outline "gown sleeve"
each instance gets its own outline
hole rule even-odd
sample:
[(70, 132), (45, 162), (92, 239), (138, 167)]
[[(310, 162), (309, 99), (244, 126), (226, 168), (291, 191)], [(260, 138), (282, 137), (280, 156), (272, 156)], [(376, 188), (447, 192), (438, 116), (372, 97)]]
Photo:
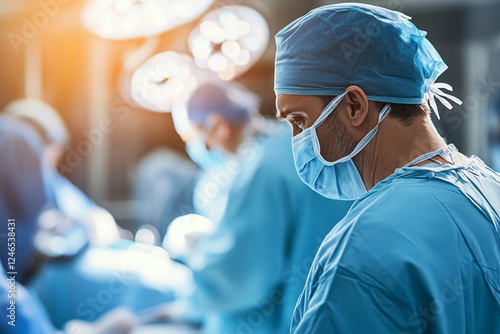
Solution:
[(186, 261), (194, 272), (195, 291), (191, 298), (192, 305), (200, 311), (238, 311), (252, 308), (261, 303), (272, 294), (282, 274), (287, 222), (290, 218), (290, 213), (287, 186), (283, 176), (277, 172), (273, 161), (258, 159), (252, 163), (245, 165), (229, 192), (227, 208), (214, 234), (200, 242)]

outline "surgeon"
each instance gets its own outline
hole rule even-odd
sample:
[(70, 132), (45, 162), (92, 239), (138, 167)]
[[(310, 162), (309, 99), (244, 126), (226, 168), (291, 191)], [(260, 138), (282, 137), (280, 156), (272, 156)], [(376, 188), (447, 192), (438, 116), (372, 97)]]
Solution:
[(288, 333), (293, 310), (303, 285), (316, 250), (328, 231), (344, 216), (352, 203), (348, 201), (335, 201), (321, 197), (301, 182), (294, 168), (292, 152), (289, 146), (290, 132), (275, 122), (267, 125), (257, 121), (256, 102), (248, 99), (248, 91), (231, 83), (211, 83), (200, 86), (194, 93), (187, 107), (188, 119), (195, 132), (195, 144), (188, 142), (188, 154), (205, 169), (219, 165), (220, 175), (233, 176), (230, 182), (225, 209), (213, 233), (199, 241), (184, 260), (193, 271), (195, 287), (193, 294), (188, 298), (190, 312), (197, 312), (203, 315), (205, 333), (221, 334), (256, 333)]
[(186, 149), (189, 156), (202, 170), (196, 183), (193, 201), (194, 211), (216, 222), (220, 221), (225, 211), (228, 197), (228, 192), (235, 178), (239, 171), (241, 160), (258, 145), (275, 124), (264, 121), (258, 114), (259, 103), (257, 97), (241, 86), (235, 83), (214, 82), (202, 85), (193, 95), (187, 104), (186, 109), (174, 110), (174, 123), (178, 132), (186, 143)]
[(69, 143), (69, 134), (65, 124), (58, 112), (49, 105), (42, 101), (34, 98), (27, 98), (14, 101), (5, 108), (4, 113), (13, 116), (17, 118), (34, 129), (44, 144), (43, 155), (43, 164), (47, 188), (50, 199), (60, 211), (69, 217), (76, 220), (83, 220), (87, 213), (96, 206), (81, 190), (71, 183), (68, 179), (57, 172), (58, 167)]
[[(13, 261), (16, 274), (16, 280), (23, 281), (33, 260), (35, 249), (33, 242), (37, 229), (37, 218), (48, 200), (43, 181), (41, 163), (43, 147), (39, 141), (35, 131), (28, 126), (11, 117), (0, 115), (0, 154), (2, 158), (2, 163), (0, 167), (0, 212), (2, 221), (0, 223), (0, 261), (7, 272), (11, 272), (7, 266)], [(8, 240), (9, 232), (14, 236), (16, 240)], [(15, 258), (9, 255), (9, 248), (14, 251)]]
[[(275, 72), (278, 116), (288, 121), (293, 129), (292, 145), (296, 169), (303, 182), (326, 198), (356, 200), (345, 218), (332, 229), (319, 248), (294, 314), (290, 330), (294, 333), (500, 333), (500, 177), (475, 156), (468, 158), (440, 137), (430, 117), (431, 108), (439, 117), (436, 100), (451, 108), (449, 100), (460, 103), (458, 99), (441, 91), (452, 87), (435, 81), (447, 67), (432, 44), (425, 38), (426, 32), (418, 30), (404, 14), (378, 7), (360, 4), (336, 4), (318, 8), (293, 22), (278, 33)], [(310, 226), (317, 222), (310, 219)]]
[[(55, 330), (43, 306), (35, 294), (31, 293), (20, 283), (33, 259), (32, 254), (34, 250), (33, 241), (35, 237), (37, 218), (48, 199), (44, 185), (44, 176), (42, 164), (42, 153), (43, 149), (35, 130), (29, 126), (12, 117), (0, 115), (0, 154), (3, 159), (0, 168), (0, 216), (2, 220), (0, 226), (0, 332), (4, 334), (49, 334), (62, 333)], [(128, 334), (138, 322), (136, 317), (128, 311), (123, 309), (117, 309), (108, 313), (93, 323), (80, 321), (72, 322), (67, 328), (66, 334)]]

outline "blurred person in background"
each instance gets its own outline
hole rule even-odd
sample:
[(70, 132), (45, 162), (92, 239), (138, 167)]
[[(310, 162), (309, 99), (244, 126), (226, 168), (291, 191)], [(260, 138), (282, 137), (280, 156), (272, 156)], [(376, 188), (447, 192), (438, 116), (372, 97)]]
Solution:
[(199, 170), (198, 166), (191, 161), (188, 157), (184, 156), (169, 148), (163, 147), (159, 147), (148, 153), (140, 160), (135, 169), (133, 180), (134, 196), (135, 202), (134, 209), (137, 225), (137, 229), (144, 225), (148, 225), (157, 229), (160, 236), (160, 243), (163, 238), (170, 223), (176, 218), (183, 215), (194, 213), (193, 202), (194, 192), (194, 188)]
[[(37, 210), (26, 224), (20, 224), (18, 256), (19, 265), (18, 276), (42, 302), (54, 326), (62, 329), (71, 319), (80, 319), (92, 322), (101, 318), (116, 308), (126, 307), (135, 312), (172, 300), (175, 294), (173, 286), (185, 277), (173, 268), (166, 252), (157, 246), (160, 253), (156, 254), (152, 248), (144, 249), (129, 240), (119, 240), (119, 230), (111, 214), (91, 201), (86, 195), (63, 176), (57, 172), (56, 168), (68, 142), (67, 131), (60, 117), (54, 109), (41, 101), (34, 99), (25, 99), (9, 104), (2, 117), (10, 122), (12, 128), (30, 135), (33, 141), (37, 143), (42, 186), (37, 188), (38, 192), (30, 192), (28, 196), (44, 197), (41, 211), (34, 206), (31, 210)], [(28, 159), (30, 155), (23, 156), (21, 150), (16, 150), (6, 142), (13, 159)], [(12, 169), (2, 175), (7, 179), (17, 171), (7, 164)], [(24, 185), (32, 184), (27, 177)], [(153, 272), (151, 268), (158, 268), (160, 262), (162, 267)], [(2, 188), (5, 192), (10, 188)]]
[(404, 14), (375, 6), (347, 3), (320, 7), (291, 23), (276, 35), (275, 91), (278, 116), (288, 121), (293, 129), (292, 144), (297, 171), (305, 184), (327, 198), (356, 200), (346, 217), (331, 230), (319, 249), (294, 313), (291, 333), (500, 333), (500, 176), (474, 156), (467, 158), (440, 136), (430, 117), (430, 107), (438, 116), (437, 101), (451, 109), (450, 100), (461, 105), (460, 100), (440, 90), (452, 90), (450, 85), (434, 82), (447, 68), (434, 46), (425, 38), (427, 32), (417, 29)]
[[(195, 212), (204, 216), (215, 222), (220, 221), (227, 205), (228, 194), (235, 177), (239, 173), (240, 163), (250, 151), (253, 151), (255, 145), (260, 145), (263, 138), (267, 132), (272, 131), (272, 123), (264, 122), (261, 118), (257, 117), (259, 105), (258, 98), (238, 84), (209, 83), (200, 87), (188, 102), (187, 109), (179, 112), (174, 111), (174, 119), (176, 128), (186, 143), (186, 150), (189, 156), (201, 169), (195, 186), (193, 203)], [(183, 130), (180, 118), (183, 116), (184, 121), (188, 123)], [(257, 130), (257, 122), (261, 125), (260, 136)], [(179, 117), (180, 113), (184, 114)]]
[(52, 107), (39, 99), (31, 98), (26, 98), (9, 103), (3, 113), (15, 117), (35, 130), (43, 145), (42, 159), (45, 183), (50, 205), (45, 210), (52, 210), (49, 220), (61, 222), (60, 230), (64, 221), (68, 221), (67, 233), (82, 234), (91, 242), (101, 244), (111, 244), (119, 239), (119, 229), (112, 215), (105, 209), (97, 205), (81, 190), (58, 171), (58, 167), (69, 145), (70, 137), (67, 128), (58, 112)]
[(37, 133), (44, 145), (43, 156), (43, 164), (45, 169), (48, 194), (59, 210), (69, 217), (76, 220), (82, 220), (89, 211), (96, 206), (94, 202), (87, 197), (83, 192), (66, 178), (58, 172), (58, 167), (69, 144), (70, 138), (67, 128), (63, 120), (59, 114), (54, 108), (42, 101), (34, 98), (27, 98), (10, 103), (5, 109), (4, 113), (16, 117), (20, 120), (34, 129)]
[[(350, 201), (334, 201), (323, 198), (304, 185), (297, 176), (289, 143), (290, 132), (275, 122), (258, 118), (258, 104), (255, 97), (243, 88), (232, 83), (209, 83), (199, 87), (194, 93), (185, 110), (192, 130), (191, 134), (181, 133), (190, 156), (208, 175), (204, 186), (197, 186), (207, 202), (205, 208), (223, 212), (207, 216), (215, 220), (215, 231), (197, 242), (183, 260), (193, 272), (195, 286), (194, 291), (187, 299), (187, 312), (203, 315), (204, 332), (216, 334), (253, 333), (288, 333), (291, 315), (318, 245), (332, 227), (344, 216), (351, 205)], [(219, 201), (217, 191), (224, 193)]]
[(29, 268), (32, 264), (35, 252), (34, 240), (38, 227), (38, 216), (49, 201), (44, 182), (42, 165), (43, 147), (34, 129), (12, 117), (0, 115), (1, 137), (0, 144), (1, 154), (3, 162), (0, 171), (0, 209), (2, 219), (1, 226), (0, 258), (6, 272), (12, 272), (7, 268), (8, 250), (7, 243), (8, 227), (8, 219), (15, 219), (16, 252), (15, 269), (17, 273), (16, 280), (21, 282), (25, 281)]
[[(25, 276), (27, 269), (32, 263), (35, 251), (34, 240), (37, 229), (38, 216), (48, 201), (42, 164), (43, 154), (43, 147), (35, 130), (29, 126), (12, 117), (0, 115), (0, 153), (2, 157), (2, 164), (0, 168), (0, 214), (2, 218), (0, 234), (0, 261), (2, 265), (0, 269), (0, 305), (1, 313), (0, 332), (7, 334), (52, 334), (61, 333), (54, 328), (44, 307), (35, 294), (27, 290), (21, 283)], [(135, 317), (129, 312), (125, 310), (114, 310), (103, 317), (95, 323), (75, 321), (66, 333), (71, 334), (87, 333), (92, 334), (128, 334), (135, 325)]]

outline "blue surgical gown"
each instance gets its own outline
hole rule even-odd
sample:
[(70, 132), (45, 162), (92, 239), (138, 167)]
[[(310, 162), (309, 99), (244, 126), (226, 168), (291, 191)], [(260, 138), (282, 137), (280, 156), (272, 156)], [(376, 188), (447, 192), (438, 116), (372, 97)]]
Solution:
[(302, 289), (315, 253), (324, 237), (346, 213), (352, 202), (333, 201), (322, 197), (303, 184), (296, 173), (291, 148), (289, 130), (276, 128), (273, 135), (267, 135), (241, 153), (245, 158), (241, 163), (241, 169), (231, 186), (228, 197), (227, 208), (214, 234), (199, 243), (186, 262), (193, 270), (196, 289), (190, 300), (195, 308), (205, 314), (205, 332), (217, 334), (254, 333), (267, 333), (280, 334), (289, 332), (291, 318), (296, 301)]
[(61, 175), (55, 170), (51, 168), (46, 168), (45, 173), (49, 196), (55, 207), (68, 217), (77, 221), (81, 221), (89, 211), (97, 206), (92, 200), (87, 197), (85, 193), (65, 177)]
[(41, 163), (43, 147), (36, 132), (29, 126), (14, 118), (3, 115), (0, 118), (0, 154), (1, 160), (0, 171), (0, 260), (7, 271), (8, 257), (8, 219), (15, 219), (16, 248), (15, 253), (15, 270), (17, 274), (16, 279), (20, 281), (24, 279), (35, 253), (33, 240), (37, 229), (37, 219), (39, 214), (48, 200), (46, 188), (46, 184), (42, 175), (42, 168)]
[(474, 157), (462, 166), (429, 166), (398, 169), (395, 173), (380, 183), (355, 203), (347, 215), (326, 237), (315, 259), (292, 320), (292, 333), (443, 333), (450, 334), (469, 333), (500, 334), (500, 176)]
[[(36, 294), (30, 294), (27, 289), (18, 282), (14, 285), (16, 294), (15, 298), (9, 298), (10, 290), (10, 284), (2, 266), (0, 266), (0, 333), (5, 334), (55, 334), (56, 331), (50, 322), (49, 318), (40, 302), (36, 297)], [(8, 317), (12, 312), (7, 308), (12, 308), (14, 313), (15, 317)], [(15, 302), (13, 307), (11, 303), (13, 299)]]
[[(38, 215), (47, 201), (45, 185), (43, 180), (41, 163), (42, 145), (33, 129), (16, 119), (6, 116), (0, 116), (0, 154), (2, 158), (0, 168), (0, 230), (0, 334), (51, 334), (55, 332), (45, 311), (39, 301), (24, 288), (19, 281), (24, 278), (34, 254), (33, 240), (37, 227), (37, 219)], [(9, 239), (8, 233), (13, 231), (9, 228), (8, 219), (15, 219), (16, 224), (15, 233), (15, 262), (9, 261), (9, 247), (14, 241)], [(12, 313), (7, 308), (11, 307), (11, 301), (15, 301), (15, 326), (8, 325), (14, 318), (6, 317)], [(7, 278), (12, 278), (17, 281), (12, 286), (15, 290), (15, 297), (9, 296), (11, 285)], [(8, 277), (4, 268), (9, 272)]]

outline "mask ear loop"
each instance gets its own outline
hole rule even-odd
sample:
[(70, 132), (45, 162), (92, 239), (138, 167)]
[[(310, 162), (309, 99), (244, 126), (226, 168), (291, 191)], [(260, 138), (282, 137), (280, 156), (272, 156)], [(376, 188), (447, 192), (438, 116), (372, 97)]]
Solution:
[(315, 129), (321, 125), (326, 119), (335, 109), (343, 98), (343, 97), (348, 93), (346, 92), (342, 94), (333, 99), (324, 109), (317, 120), (314, 123), (314, 124), (310, 127)]
[(391, 109), (390, 104), (386, 104), (380, 112), (377, 125), (369, 132), (365, 136), (356, 146), (352, 152), (348, 155), (333, 162), (325, 160), (321, 154), (319, 140), (317, 136), (316, 131), (311, 131), (315, 153), (317, 157), (323, 164), (327, 166), (331, 166), (340, 163), (346, 162), (356, 155), (371, 141), (378, 131), (379, 125), (382, 121), (389, 113)]
[(446, 147), (442, 150), (444, 151), (440, 154), (439, 154), (442, 158), (450, 163), (450, 164), (455, 165), (456, 163), (454, 158), (453, 155), (454, 150), (451, 150), (447, 147)]

